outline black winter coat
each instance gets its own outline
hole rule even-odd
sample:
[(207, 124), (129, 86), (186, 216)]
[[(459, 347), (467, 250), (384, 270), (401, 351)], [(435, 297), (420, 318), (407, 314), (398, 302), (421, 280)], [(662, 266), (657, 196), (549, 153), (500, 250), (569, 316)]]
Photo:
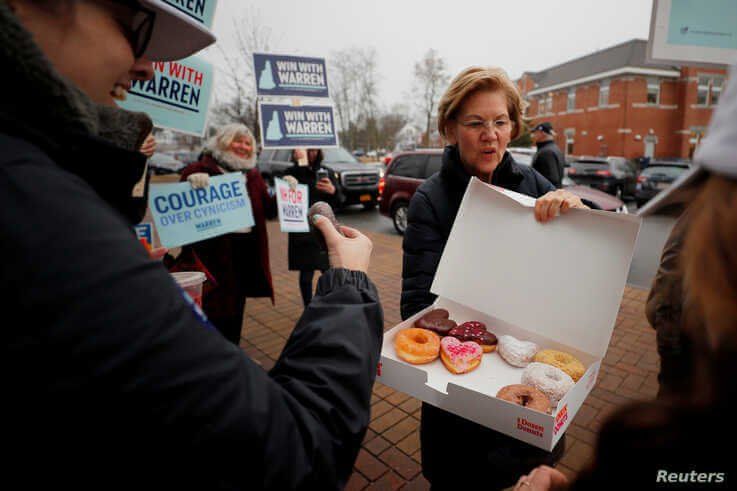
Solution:
[[(312, 233), (290, 233), (288, 237), (288, 268), (295, 271), (306, 270), (312, 271), (317, 270), (323, 271), (329, 268), (327, 251), (323, 250)], [(318, 201), (325, 201), (335, 209), (340, 206), (343, 198), (338, 184), (329, 170), (328, 175), (336, 189), (336, 193), (332, 195), (323, 193), (316, 188), (317, 179), (316, 174), (321, 167), (319, 163), (317, 165), (301, 167), (296, 164), (285, 171), (285, 175), (290, 175), (296, 178), (299, 183), (307, 185), (309, 189), (309, 206)]]
[[(422, 408), (421, 435), (423, 473), (436, 489), (460, 489), (472, 485), (485, 489), (500, 489), (514, 484), (520, 475), (543, 463), (551, 464), (560, 457), (565, 443), (563, 438), (552, 454), (516, 440), (425, 403)], [(408, 223), (403, 242), (404, 251), (401, 308), (403, 320), (432, 304), (436, 297), (429, 290), (464, 194), (471, 177), (461, 165), (456, 147), (450, 145), (444, 150), (442, 170), (419, 186), (409, 205)], [(517, 164), (507, 152), (492, 175), (492, 184), (533, 197), (539, 197), (555, 188), (534, 169)], [(449, 465), (448, 452), (463, 447), (462, 464), (463, 472), (459, 472), (457, 465)]]
[(553, 140), (542, 142), (538, 144), (538, 150), (533, 159), (532, 168), (537, 171), (557, 188), (561, 188), (564, 175), (565, 163), (565, 158)]
[[(335, 269), (320, 277), (316, 295), (294, 329), (273, 369), (268, 373), (210, 327), (160, 263), (151, 259), (130, 228), (136, 219), (130, 197), (133, 186), (143, 174), (145, 158), (135, 150), (119, 148), (127, 127), (110, 133), (114, 139), (100, 138), (102, 122), (93, 104), (56, 74), (4, 2), (0, 2), (1, 63), (8, 68), (0, 98), (0, 309), (4, 313), (0, 381), (3, 392), (0, 419), (3, 447), (3, 478), (10, 487), (26, 489), (213, 489), (342, 489), (349, 476), (369, 421), (370, 399), (382, 340), (383, 316), (376, 289), (364, 273)], [(131, 114), (110, 108), (111, 113)]]
[[(31, 143), (0, 134), (0, 248), (5, 266), (0, 270), (0, 309), (19, 320), (6, 328), (1, 357), (6, 368), (2, 370), (4, 443), (13, 450), (6, 458), (6, 477), (31, 489), (51, 489), (66, 481), (76, 489), (341, 489), (348, 479), (369, 420), (370, 400), (382, 338), (383, 315), (375, 288), (364, 273), (331, 269), (319, 279), (317, 294), (295, 328), (272, 372), (267, 373), (217, 332), (207, 328), (162, 265), (150, 259), (113, 203), (116, 195), (93, 185), (94, 178), (84, 167), (98, 163), (99, 148), (88, 144), (81, 155), (69, 153), (74, 168), (56, 162)], [(107, 178), (122, 185), (128, 162), (108, 160)]]

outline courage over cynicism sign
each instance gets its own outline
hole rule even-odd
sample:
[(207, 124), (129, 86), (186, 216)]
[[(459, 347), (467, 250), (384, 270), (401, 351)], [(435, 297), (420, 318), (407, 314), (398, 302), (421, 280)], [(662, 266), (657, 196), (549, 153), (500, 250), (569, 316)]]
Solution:
[(243, 174), (236, 172), (210, 178), (210, 187), (194, 189), (189, 182), (174, 184), (151, 184), (149, 195), (149, 204), (162, 245), (169, 248), (185, 245), (253, 226), (254, 220), (250, 201), (245, 187)]

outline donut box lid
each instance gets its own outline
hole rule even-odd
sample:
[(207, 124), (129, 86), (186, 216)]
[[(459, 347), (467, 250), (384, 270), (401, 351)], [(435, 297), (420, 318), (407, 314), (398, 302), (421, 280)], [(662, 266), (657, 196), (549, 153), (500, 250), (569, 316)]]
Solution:
[(597, 210), (572, 210), (545, 224), (536, 222), (533, 211), (535, 200), (530, 197), (492, 186), (473, 177), (466, 191), (437, 270), (431, 289), (433, 293), (525, 329), (599, 357), (605, 355), (615, 323), (630, 266), (641, 221), (640, 217)]

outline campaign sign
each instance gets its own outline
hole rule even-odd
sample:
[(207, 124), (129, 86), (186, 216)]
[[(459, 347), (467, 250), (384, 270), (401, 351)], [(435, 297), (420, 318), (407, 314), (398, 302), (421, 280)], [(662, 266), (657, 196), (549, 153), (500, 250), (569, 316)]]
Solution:
[(236, 172), (210, 178), (210, 186), (206, 188), (193, 189), (190, 183), (162, 184), (150, 184), (149, 204), (162, 245), (169, 248), (176, 247), (200, 241), (252, 226), (254, 221), (251, 205), (245, 186), (243, 174)]
[(164, 0), (165, 3), (194, 19), (202, 23), (210, 29), (212, 26), (217, 0)]
[(151, 223), (143, 222), (133, 227), (139, 240), (145, 240), (148, 245), (151, 246), (153, 245), (153, 236), (152, 225)]
[(309, 228), (308, 219), (309, 189), (307, 185), (298, 184), (295, 189), (291, 189), (289, 185), (286, 181), (276, 178), (275, 182), (279, 221), (282, 232), (308, 232)]
[(321, 58), (312, 58), (296, 56), (254, 53), (254, 73), (256, 78), (257, 96), (317, 97), (324, 98), (329, 97), (327, 74), (325, 60)]
[(335, 123), (333, 106), (292, 106), (288, 104), (259, 103), (259, 110), (261, 129), (262, 148), (292, 148), (296, 147), (325, 148), (338, 146), (338, 138)]
[(125, 101), (118, 101), (118, 105), (126, 110), (144, 112), (150, 116), (156, 126), (197, 136), (204, 136), (213, 80), (213, 69), (210, 63), (196, 57), (190, 57), (178, 61), (166, 62), (153, 62), (154, 76), (151, 80), (134, 80)]

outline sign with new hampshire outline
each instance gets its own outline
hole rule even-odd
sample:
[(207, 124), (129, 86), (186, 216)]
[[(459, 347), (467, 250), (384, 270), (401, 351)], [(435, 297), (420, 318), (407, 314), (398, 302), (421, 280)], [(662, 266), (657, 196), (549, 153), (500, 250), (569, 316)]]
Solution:
[(329, 97), (328, 80), (325, 60), (321, 58), (303, 57), (297, 56), (254, 53), (254, 73), (256, 78), (257, 96), (288, 97), (306, 97), (325, 98)]
[(311, 148), (329, 148), (338, 146), (338, 136), (335, 124), (334, 109), (332, 105), (316, 106), (295, 106), (287, 104), (259, 102), (259, 109), (260, 124), (262, 129), (261, 134), (262, 148), (270, 149), (304, 147)]

